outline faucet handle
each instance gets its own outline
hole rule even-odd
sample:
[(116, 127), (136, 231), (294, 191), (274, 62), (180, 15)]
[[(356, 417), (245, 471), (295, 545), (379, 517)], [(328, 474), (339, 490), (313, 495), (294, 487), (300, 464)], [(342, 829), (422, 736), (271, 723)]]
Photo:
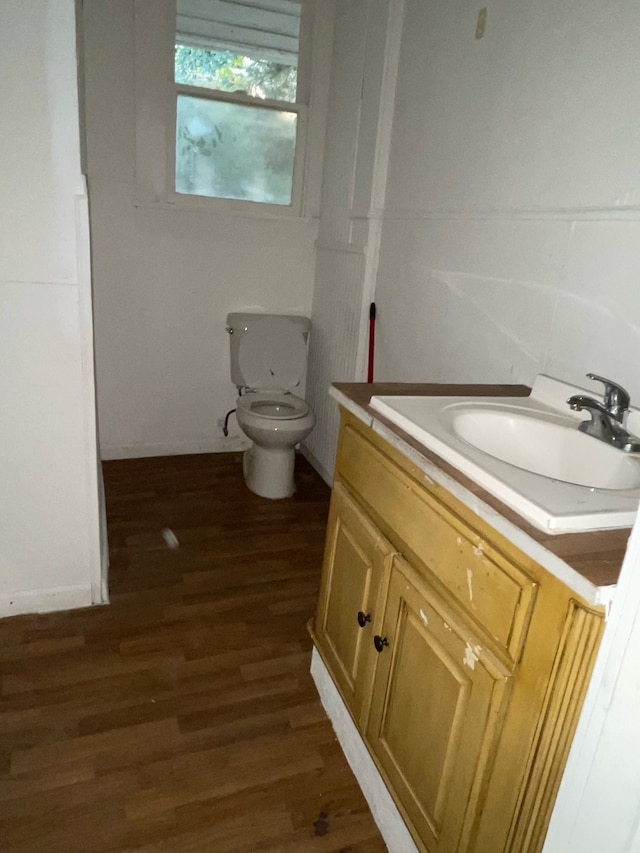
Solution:
[(592, 373), (587, 373), (587, 378), (604, 383), (604, 405), (613, 418), (618, 421), (622, 422), (624, 414), (628, 409), (630, 404), (630, 395), (624, 388), (611, 380)]

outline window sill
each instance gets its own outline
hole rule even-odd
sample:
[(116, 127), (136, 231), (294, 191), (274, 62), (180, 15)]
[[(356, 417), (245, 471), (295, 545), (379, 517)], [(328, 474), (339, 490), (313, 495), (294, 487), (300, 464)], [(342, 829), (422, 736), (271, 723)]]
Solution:
[(224, 218), (241, 218), (253, 220), (270, 220), (294, 222), (305, 224), (318, 223), (318, 217), (304, 214), (290, 207), (232, 200), (214, 199), (198, 196), (190, 196), (178, 194), (166, 199), (136, 198), (134, 202), (134, 208), (142, 210), (175, 211)]

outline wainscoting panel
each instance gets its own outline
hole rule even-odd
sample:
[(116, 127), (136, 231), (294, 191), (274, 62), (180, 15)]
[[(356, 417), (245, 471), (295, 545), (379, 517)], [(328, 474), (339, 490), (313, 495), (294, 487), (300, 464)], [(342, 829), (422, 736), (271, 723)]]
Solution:
[(339, 418), (336, 404), (327, 394), (332, 381), (364, 381), (364, 366), (357, 363), (360, 338), (367, 335), (367, 315), (363, 310), (362, 300), (365, 259), (364, 251), (349, 247), (317, 248), (316, 283), (312, 314), (313, 327), (310, 347), (307, 383), (307, 398), (315, 410), (318, 420), (316, 427), (307, 440), (305, 447), (310, 458), (326, 481), (330, 481), (333, 470)]

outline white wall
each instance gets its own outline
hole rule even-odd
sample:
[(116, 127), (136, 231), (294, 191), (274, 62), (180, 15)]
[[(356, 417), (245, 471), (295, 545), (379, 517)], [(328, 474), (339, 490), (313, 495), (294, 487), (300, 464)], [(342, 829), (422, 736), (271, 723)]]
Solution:
[(588, 0), (578, 4), (541, 0), (524, 4), (497, 0), (489, 6), (485, 36), (475, 39), (476, 17), (481, 4), (459, 0), (407, 0), (376, 298), (379, 308), (378, 376), (382, 379), (530, 382), (539, 371), (582, 383), (588, 369), (614, 377), (640, 398), (640, 288), (636, 285), (640, 276), (640, 123), (635, 106), (640, 98), (640, 6), (632, 0), (609, 4)]
[[(139, 203), (135, 184), (136, 114), (134, 75), (134, 0), (84, 0), (84, 24), (87, 147), (91, 201), (95, 303), (97, 382), (102, 453), (104, 457), (130, 456), (231, 449), (240, 446), (240, 438), (224, 439), (218, 422), (234, 404), (237, 395), (229, 377), (228, 338), (224, 328), (227, 312), (246, 309), (310, 315), (311, 308), (317, 221), (257, 218)], [(232, 434), (238, 435), (235, 419), (231, 419)], [(161, 16), (165, 2), (156, 4)]]
[[(498, 0), (489, 6), (484, 38), (475, 39), (477, 14), (484, 3), (454, 0), (345, 0), (336, 22), (333, 87), (329, 115), (342, 116), (345, 145), (328, 147), (320, 232), (345, 251), (360, 251), (375, 276), (374, 288), (359, 269), (329, 266), (319, 257), (313, 317), (323, 326), (322, 348), (313, 347), (311, 394), (320, 402), (331, 379), (364, 379), (364, 359), (353, 356), (335, 364), (342, 345), (339, 317), (330, 304), (361, 306), (351, 351), (362, 354), (366, 340), (366, 307), (374, 292), (378, 313), (375, 377), (381, 380), (530, 382), (541, 371), (584, 385), (587, 370), (612, 376), (640, 399), (640, 287), (640, 124), (635, 106), (640, 98), (640, 7), (632, 0), (611, 4), (590, 0), (578, 4), (539, 0), (524, 4)], [(368, 84), (385, 60), (384, 50), (367, 48), (380, 43), (379, 28), (386, 11), (404, 16), (397, 85), (381, 85), (378, 124), (366, 124)], [(330, 470), (336, 425), (327, 414), (320, 433), (310, 438), (320, 466)], [(384, 164), (389, 169), (385, 192), (369, 199), (366, 192)], [(386, 110), (392, 112), (391, 145), (386, 160), (379, 136), (385, 132)], [(377, 160), (361, 141), (375, 139), (378, 133)], [(379, 254), (375, 233), (358, 242), (377, 223), (381, 232)], [(364, 82), (362, 101), (349, 103)], [(330, 302), (323, 294), (330, 280)]]
[(0, 9), (0, 57), (3, 128), (0, 144), (0, 412), (0, 615), (85, 605), (102, 600), (91, 318), (86, 197), (80, 168), (74, 0), (35, 0), (27, 5), (17, 0), (5, 0)]

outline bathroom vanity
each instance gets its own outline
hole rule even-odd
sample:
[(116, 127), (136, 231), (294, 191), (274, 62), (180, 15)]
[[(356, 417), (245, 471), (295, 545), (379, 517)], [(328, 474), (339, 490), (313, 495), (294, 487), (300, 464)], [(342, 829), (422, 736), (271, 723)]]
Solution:
[[(406, 852), (409, 844), (426, 853), (536, 853), (540, 851), (597, 652), (606, 612), (624, 556), (629, 529), (555, 535), (537, 528), (369, 406), (371, 394), (528, 396), (525, 386), (336, 385), (331, 392), (341, 405), (341, 425), (319, 603), (311, 630), (314, 642), (314, 677), (347, 754), (364, 746), (408, 831), (407, 841), (396, 841), (367, 778), (359, 778), (391, 850)], [(365, 765), (350, 756), (358, 777), (368, 776)], [(347, 724), (338, 722), (346, 709)]]

